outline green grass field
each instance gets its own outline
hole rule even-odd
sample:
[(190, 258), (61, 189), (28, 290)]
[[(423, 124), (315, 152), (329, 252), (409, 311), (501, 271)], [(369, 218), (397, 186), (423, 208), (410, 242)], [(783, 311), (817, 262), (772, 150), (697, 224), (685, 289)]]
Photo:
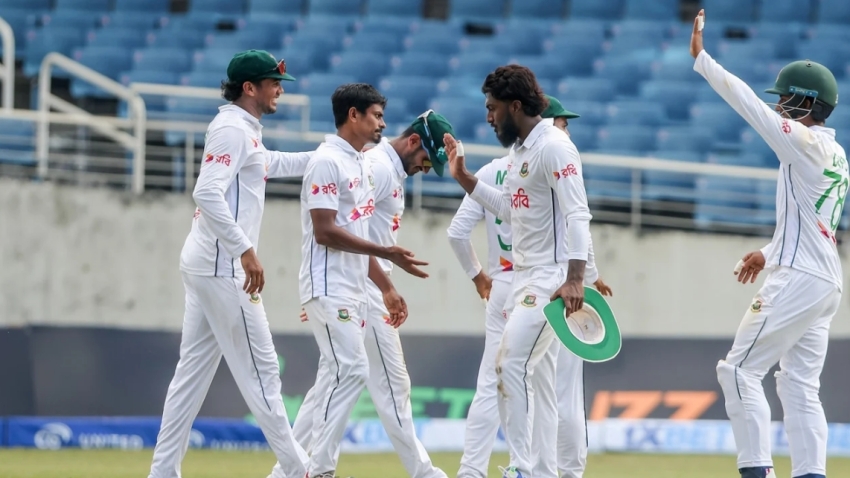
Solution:
[[(44, 451), (24, 449), (0, 449), (0, 478), (145, 478), (149, 471), (151, 451), (79, 450)], [(586, 478), (737, 478), (733, 456), (648, 455), (632, 454), (590, 455)], [(265, 478), (275, 461), (271, 453), (192, 450), (187, 455), (182, 474), (184, 478)], [(407, 477), (397, 457), (391, 454), (342, 455), (338, 472), (341, 477), (368, 478), (403, 478)], [(460, 455), (455, 453), (432, 453), (432, 460), (453, 478), (457, 472)], [(850, 459), (831, 459), (828, 465), (830, 477), (850, 476)], [(776, 463), (778, 478), (790, 477), (789, 460), (780, 457)], [(506, 464), (507, 455), (494, 455), (491, 465), (490, 477), (500, 478), (496, 466)]]

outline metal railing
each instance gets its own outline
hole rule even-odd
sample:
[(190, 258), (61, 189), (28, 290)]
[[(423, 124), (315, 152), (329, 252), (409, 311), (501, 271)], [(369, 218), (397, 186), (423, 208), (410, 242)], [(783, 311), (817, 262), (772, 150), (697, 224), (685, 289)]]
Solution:
[(2, 64), (0, 64), (0, 83), (2, 83), (2, 109), (9, 111), (14, 108), (15, 80), (15, 41), (13, 29), (3, 18), (0, 18), (0, 39), (2, 39), (3, 48), (2, 57)]

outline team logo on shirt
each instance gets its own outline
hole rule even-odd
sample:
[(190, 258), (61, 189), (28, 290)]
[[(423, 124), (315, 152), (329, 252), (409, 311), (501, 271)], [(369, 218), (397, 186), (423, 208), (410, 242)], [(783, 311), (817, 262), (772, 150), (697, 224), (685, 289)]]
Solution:
[(499, 261), (503, 271), (507, 272), (508, 271), (513, 271), (513, 266), (512, 262), (500, 256)]
[(216, 163), (216, 164), (220, 163), (226, 166), (230, 166), (231, 162), (231, 156), (228, 154), (219, 155), (207, 154), (205, 157), (205, 162), (208, 163)]
[(392, 197), (397, 199), (402, 198), (403, 198), (403, 189), (401, 188), (395, 188), (392, 193)]
[(522, 301), (522, 305), (528, 307), (535, 307), (536, 305), (536, 296), (532, 294), (527, 294)]
[(317, 195), (321, 192), (322, 194), (326, 194), (337, 195), (338, 191), (335, 183), (328, 183), (330, 184), (320, 186), (315, 184), (311, 185), (311, 195)]
[(791, 128), (790, 124), (787, 119), (784, 119), (781, 124), (781, 128), (784, 133), (789, 134), (791, 133)]
[(570, 176), (578, 175), (575, 165), (569, 163), (565, 168), (558, 171), (553, 172), (555, 179), (558, 180), (562, 178), (566, 178)]
[(350, 317), (349, 313), (347, 309), (338, 309), (338, 319), (343, 322), (347, 322), (350, 321)]
[(255, 304), (259, 304), (261, 301), (261, 297), (257, 294), (251, 294), (249, 299), (251, 303)]
[(354, 177), (349, 183), (349, 189), (351, 190), (355, 188), (361, 184), (361, 179), (358, 177)]
[(398, 214), (395, 214), (392, 219), (392, 231), (394, 232), (398, 230), (400, 226), (400, 222), (401, 218)]
[(258, 139), (252, 138), (251, 139), (254, 148), (258, 148), (259, 147), (259, 143)]
[(518, 188), (516, 193), (512, 195), (512, 200), (511, 207), (515, 209), (524, 208), (529, 208), (529, 196), (525, 193), (524, 188)]
[(375, 187), (374, 177), (371, 175), (369, 175), (368, 178), (369, 184), (372, 189), (376, 188)]
[(527, 177), (529, 172), (528, 167), (528, 163), (524, 162), (521, 167), (519, 173), (520, 177), (524, 177), (523, 178)]
[(370, 199), (365, 206), (357, 207), (353, 208), (351, 214), (350, 219), (353, 221), (358, 219), (362, 217), (369, 217), (373, 215), (375, 208), (374, 203), (374, 199)]
[(759, 299), (754, 300), (754, 301), (751, 306), (751, 310), (753, 313), (757, 313), (761, 311), (763, 304), (763, 302)]

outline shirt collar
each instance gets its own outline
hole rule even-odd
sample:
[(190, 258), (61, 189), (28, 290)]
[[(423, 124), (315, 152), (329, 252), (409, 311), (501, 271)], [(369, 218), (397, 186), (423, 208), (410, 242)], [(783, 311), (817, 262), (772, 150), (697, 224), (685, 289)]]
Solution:
[(407, 174), (404, 169), (403, 164), (400, 157), (390, 142), (387, 138), (382, 138), (381, 141), (377, 147), (382, 148), (391, 159), (396, 172), (401, 179), (407, 178)]
[(355, 150), (351, 144), (336, 134), (326, 134), (325, 137), (325, 142), (333, 145), (341, 149), (347, 153), (354, 155), (359, 159), (362, 155), (362, 152)]
[(820, 132), (821, 132), (828, 135), (829, 136), (834, 139), (835, 137), (835, 129), (823, 126), (818, 125), (814, 125), (809, 128), (813, 131)]
[(533, 146), (536, 141), (543, 133), (546, 128), (553, 123), (546, 124), (548, 123), (545, 121), (540, 121), (531, 131), (521, 145), (519, 143), (517, 149), (519, 151), (522, 147), (529, 149)]
[(239, 106), (231, 103), (219, 107), (219, 112), (231, 111), (237, 114), (253, 127), (259, 131), (263, 128), (262, 124), (260, 123), (258, 119)]

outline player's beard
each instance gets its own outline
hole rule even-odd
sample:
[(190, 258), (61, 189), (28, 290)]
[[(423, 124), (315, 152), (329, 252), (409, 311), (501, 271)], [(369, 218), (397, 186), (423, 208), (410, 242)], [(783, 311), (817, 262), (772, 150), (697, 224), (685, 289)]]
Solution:
[(380, 142), (382, 138), (382, 131), (381, 129), (374, 131), (372, 136), (371, 141), (372, 142), (376, 144), (380, 143)]
[(514, 121), (512, 116), (507, 115), (503, 121), (498, 126), (496, 134), (498, 140), (502, 146), (508, 148), (516, 142), (519, 136), (519, 131), (518, 127)]

